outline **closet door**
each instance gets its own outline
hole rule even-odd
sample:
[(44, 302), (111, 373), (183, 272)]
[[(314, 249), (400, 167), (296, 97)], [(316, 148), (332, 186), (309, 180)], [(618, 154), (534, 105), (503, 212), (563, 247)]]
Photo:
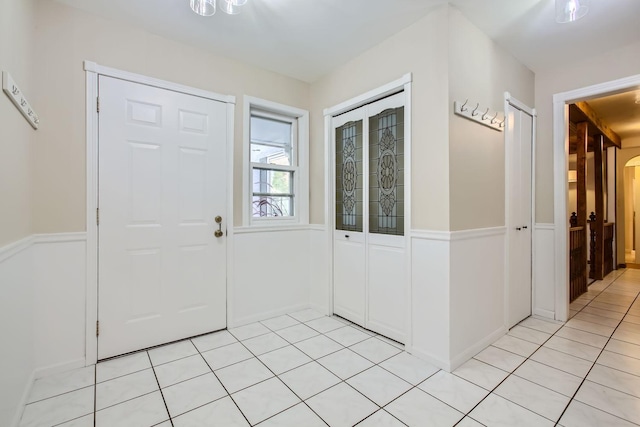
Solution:
[(404, 117), (404, 93), (399, 93), (333, 118), (334, 173), (335, 182), (334, 279), (334, 313), (364, 327), (401, 342), (406, 340), (408, 278), (406, 256), (405, 223), (405, 199), (404, 184), (406, 179), (404, 149), (405, 122)]
[(404, 209), (405, 205), (405, 194), (404, 190), (405, 176), (404, 138), (405, 132), (404, 109), (404, 93), (382, 99), (367, 106), (368, 134), (368, 215), (367, 254), (368, 258), (367, 327), (388, 337), (403, 342), (405, 341), (407, 300), (407, 280)]
[(364, 210), (364, 130), (365, 123), (362, 108), (342, 115), (333, 119), (334, 174), (335, 178), (334, 194), (335, 198), (334, 263), (334, 313), (365, 327), (366, 278), (365, 261)]
[(508, 296), (507, 325), (510, 328), (532, 314), (532, 172), (533, 116), (511, 105), (507, 108), (508, 119), (506, 134), (507, 154), (509, 161), (508, 218), (508, 277), (507, 292)]

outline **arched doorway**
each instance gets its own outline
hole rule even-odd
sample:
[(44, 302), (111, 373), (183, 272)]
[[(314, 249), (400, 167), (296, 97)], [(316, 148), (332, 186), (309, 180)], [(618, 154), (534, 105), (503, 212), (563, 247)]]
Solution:
[(627, 267), (631, 267), (640, 268), (640, 168), (640, 154), (630, 159), (625, 163), (623, 171), (623, 182), (624, 194), (623, 198), (624, 206), (624, 232), (622, 238), (624, 245), (624, 260)]

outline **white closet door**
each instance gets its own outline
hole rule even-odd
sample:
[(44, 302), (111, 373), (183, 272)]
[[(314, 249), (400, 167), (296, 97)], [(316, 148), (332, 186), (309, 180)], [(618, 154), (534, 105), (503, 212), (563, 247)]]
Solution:
[(400, 93), (362, 107), (334, 118), (333, 123), (335, 219), (334, 242), (334, 312), (360, 325), (401, 342), (406, 341), (407, 319), (408, 281), (404, 213), (405, 200), (404, 187), (405, 178), (404, 139), (406, 128), (404, 117), (404, 94)]
[(98, 359), (105, 358), (211, 331), (226, 328), (226, 238), (213, 236), (218, 226), (214, 220), (217, 215), (224, 216), (226, 211), (226, 103), (102, 76), (99, 80), (100, 105), (99, 122), (99, 308), (100, 334), (98, 340)]
[(404, 108), (404, 93), (400, 93), (367, 105), (368, 135), (367, 154), (369, 159), (368, 166), (367, 194), (368, 216), (367, 233), (368, 275), (367, 310), (367, 327), (397, 341), (405, 342), (408, 281), (407, 283), (406, 249), (404, 210), (405, 195), (404, 191), (405, 175), (404, 139), (405, 131)]
[(507, 154), (510, 160), (509, 179), (509, 200), (508, 265), (508, 327), (511, 327), (530, 315), (532, 311), (532, 163), (533, 117), (509, 104), (508, 110), (508, 125), (506, 131)]
[(365, 123), (363, 110), (359, 109), (342, 115), (333, 119), (334, 174), (334, 190), (336, 211), (334, 237), (334, 313), (365, 327), (366, 281), (366, 251), (364, 228), (365, 224), (364, 215), (364, 145)]

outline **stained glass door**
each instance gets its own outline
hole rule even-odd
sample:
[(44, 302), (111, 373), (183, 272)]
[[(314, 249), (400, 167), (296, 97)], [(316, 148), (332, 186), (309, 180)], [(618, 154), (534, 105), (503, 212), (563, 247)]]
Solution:
[(406, 337), (408, 289), (407, 285), (405, 227), (405, 135), (407, 127), (404, 118), (404, 93), (399, 93), (333, 118), (334, 188), (334, 312), (360, 325), (402, 342)]
[(364, 129), (365, 123), (363, 110), (356, 110), (334, 118), (334, 132), (333, 136), (335, 160), (334, 165), (335, 222), (334, 241), (334, 312), (360, 325), (365, 327), (365, 302), (366, 298), (365, 263), (364, 208), (364, 142), (365, 136)]
[(368, 147), (367, 152), (368, 159), (367, 226), (367, 288), (366, 323), (368, 328), (404, 343), (408, 321), (407, 314), (408, 296), (408, 277), (406, 257), (405, 220), (405, 142), (404, 93), (399, 93), (366, 106), (367, 110)]

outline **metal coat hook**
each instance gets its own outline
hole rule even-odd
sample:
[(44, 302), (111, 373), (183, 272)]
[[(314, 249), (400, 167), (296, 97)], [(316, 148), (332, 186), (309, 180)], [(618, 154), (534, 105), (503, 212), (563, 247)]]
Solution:
[(504, 128), (506, 119), (506, 116), (505, 116), (502, 121), (502, 122), (499, 123), (499, 127)]
[(506, 116), (502, 113), (497, 111), (490, 114), (490, 108), (480, 107), (480, 103), (476, 104), (475, 108), (469, 107), (468, 100), (467, 98), (464, 102), (454, 101), (454, 114), (475, 122), (499, 132), (503, 131), (504, 124), (501, 125), (498, 117), (501, 113), (503, 116), (503, 123)]

